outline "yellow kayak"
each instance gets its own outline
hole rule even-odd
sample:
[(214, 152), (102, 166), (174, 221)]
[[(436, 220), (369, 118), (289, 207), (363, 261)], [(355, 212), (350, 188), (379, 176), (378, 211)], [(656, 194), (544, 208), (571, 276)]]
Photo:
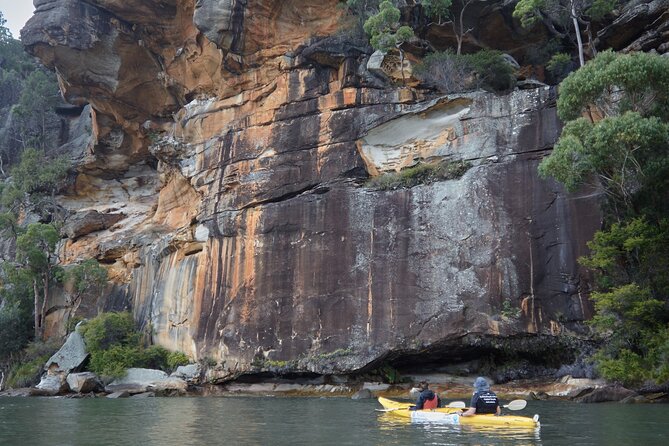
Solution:
[(497, 416), (492, 414), (476, 415), (465, 417), (458, 416), (462, 409), (447, 407), (433, 409), (412, 411), (408, 408), (414, 404), (395, 401), (379, 396), (378, 401), (385, 408), (384, 412), (394, 416), (409, 419), (413, 422), (430, 422), (446, 424), (497, 427), (503, 428), (507, 427), (512, 428), (538, 428), (540, 424), (536, 415), (534, 418), (510, 415), (505, 415)]

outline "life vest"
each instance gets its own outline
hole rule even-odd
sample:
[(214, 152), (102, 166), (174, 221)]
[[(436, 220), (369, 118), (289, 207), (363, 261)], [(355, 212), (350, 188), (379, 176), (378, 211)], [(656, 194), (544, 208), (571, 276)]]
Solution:
[(475, 404), (477, 414), (492, 414), (496, 413), (499, 404), (498, 399), (495, 393), (490, 391), (484, 391), (478, 393), (477, 398)]
[(434, 397), (430, 400), (425, 400), (423, 404), (423, 409), (436, 409), (438, 406), (438, 402), (439, 402), (438, 398), (436, 394), (434, 394)]

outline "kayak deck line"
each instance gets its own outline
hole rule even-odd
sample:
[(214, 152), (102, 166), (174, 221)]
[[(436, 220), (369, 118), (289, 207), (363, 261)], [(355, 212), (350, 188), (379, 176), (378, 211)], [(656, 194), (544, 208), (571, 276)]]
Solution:
[(540, 428), (539, 416), (529, 417), (510, 415), (503, 415), (499, 416), (492, 414), (488, 414), (476, 415), (465, 417), (460, 416), (461, 408), (445, 407), (435, 409), (421, 410), (409, 410), (412, 404), (393, 400), (379, 396), (378, 400), (384, 409), (380, 410), (390, 415), (410, 420), (412, 422), (424, 422), (439, 423), (455, 425), (463, 425), (480, 426), (504, 428)]

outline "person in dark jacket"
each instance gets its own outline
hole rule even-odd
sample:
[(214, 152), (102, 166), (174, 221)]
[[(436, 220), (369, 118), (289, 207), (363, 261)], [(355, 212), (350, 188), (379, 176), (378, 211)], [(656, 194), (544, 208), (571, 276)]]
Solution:
[(471, 416), (477, 414), (494, 414), (499, 415), (501, 414), (501, 410), (498, 399), (495, 393), (491, 391), (488, 382), (482, 377), (477, 377), (474, 383), (475, 392), (473, 394), (469, 409), (460, 415), (465, 416)]
[(425, 381), (421, 381), (418, 386), (420, 392), (415, 406), (411, 406), (409, 410), (415, 410), (432, 409), (436, 408), (441, 407), (441, 402), (439, 396), (429, 389), (429, 384)]

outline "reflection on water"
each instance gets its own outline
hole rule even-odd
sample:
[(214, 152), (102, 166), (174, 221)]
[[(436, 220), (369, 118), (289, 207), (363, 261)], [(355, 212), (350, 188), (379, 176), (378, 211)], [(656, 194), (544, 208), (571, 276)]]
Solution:
[(526, 430), (438, 424), (412, 424), (405, 419), (374, 411), (380, 407), (374, 400), (356, 401), (343, 398), (333, 399), (305, 398), (227, 398), (78, 399), (14, 398), (0, 398), (0, 445), (37, 446), (105, 446), (230, 445), (313, 446), (344, 445), (367, 446), (434, 445), (663, 445), (669, 436), (669, 406), (608, 404), (586, 405), (567, 403), (530, 401), (524, 415), (541, 414), (541, 430)]
[(432, 445), (455, 445), (468, 444), (472, 442), (476, 444), (498, 444), (531, 445), (541, 444), (540, 428), (504, 428), (487, 426), (449, 425), (429, 422), (417, 423), (405, 418), (394, 416), (390, 413), (385, 413), (379, 416), (379, 430), (392, 432), (412, 424), (428, 441)]

